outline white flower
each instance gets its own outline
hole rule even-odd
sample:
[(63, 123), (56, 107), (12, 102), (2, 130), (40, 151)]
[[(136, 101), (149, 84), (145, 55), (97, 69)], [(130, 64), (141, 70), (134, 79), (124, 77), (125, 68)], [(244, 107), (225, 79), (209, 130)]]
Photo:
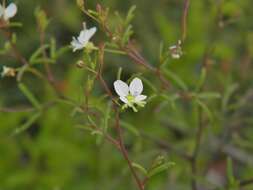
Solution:
[(16, 4), (12, 3), (10, 4), (6, 7), (6, 8), (0, 4), (0, 19), (2, 16), (4, 20), (7, 21), (11, 18), (15, 16), (17, 12), (17, 8)]
[(89, 42), (89, 41), (95, 33), (97, 29), (95, 28), (97, 27), (93, 27), (89, 29), (86, 28), (86, 24), (84, 22), (83, 25), (84, 29), (82, 30), (77, 38), (73, 37), (73, 39), (71, 43), (71, 45), (73, 49), (74, 53), (77, 49), (78, 50), (82, 49), (90, 44), (92, 47), (93, 45), (93, 44)]
[(143, 107), (146, 103), (144, 100), (148, 97), (146, 96), (141, 94), (143, 90), (143, 86), (142, 81), (138, 78), (134, 78), (131, 82), (129, 86), (124, 82), (120, 80), (116, 80), (114, 83), (114, 88), (116, 92), (119, 96), (121, 101), (125, 103), (125, 104), (123, 107), (123, 109), (129, 107), (131, 107), (136, 113), (137, 111), (136, 107), (135, 109), (135, 105), (137, 105)]
[(15, 77), (16, 73), (16, 70), (14, 68), (3, 66), (3, 70), (1, 74), (2, 77)]
[(171, 57), (174, 59), (179, 59), (183, 54), (181, 46), (181, 41), (179, 40), (177, 44), (169, 47), (170, 53), (171, 53)]

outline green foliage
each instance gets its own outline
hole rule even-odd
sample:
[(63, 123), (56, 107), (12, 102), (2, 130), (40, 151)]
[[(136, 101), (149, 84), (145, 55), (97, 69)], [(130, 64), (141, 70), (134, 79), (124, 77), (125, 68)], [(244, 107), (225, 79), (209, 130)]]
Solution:
[[(193, 188), (195, 183), (201, 189), (252, 190), (252, 184), (243, 185), (240, 181), (252, 179), (253, 126), (252, 79), (253, 38), (251, 18), (253, 18), (252, 0), (234, 1), (190, 1), (188, 13), (183, 19), (184, 1), (144, 0), (120, 1), (116, 0), (94, 1), (82, 0), (70, 1), (28, 0), (24, 1), (16, 0), (18, 14), (6, 21), (0, 17), (0, 67), (1, 74), (0, 83), (0, 189), (11, 190), (19, 190), (32, 189), (36, 190), (69, 189), (125, 190), (143, 188), (151, 190), (163, 189), (184, 190)], [(136, 107), (136, 113), (129, 109), (120, 109), (128, 106), (120, 100), (114, 89), (114, 81), (119, 80), (129, 83), (136, 77), (142, 80), (144, 88), (142, 94), (148, 97)], [(71, 39), (79, 35), (84, 21), (89, 29), (96, 25), (97, 31), (83, 49), (72, 52)], [(180, 58), (174, 60), (171, 49), (176, 47), (180, 52)], [(182, 31), (182, 21), (186, 21), (186, 31)], [(186, 32), (186, 40), (181, 40), (182, 32)], [(10, 70), (2, 70), (3, 66), (7, 66)]]

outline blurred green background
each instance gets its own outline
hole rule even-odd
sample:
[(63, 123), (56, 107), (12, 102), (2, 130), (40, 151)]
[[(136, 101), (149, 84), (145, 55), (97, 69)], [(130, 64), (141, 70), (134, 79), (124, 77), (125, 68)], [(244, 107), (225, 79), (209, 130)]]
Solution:
[[(180, 60), (169, 59), (166, 69), (178, 75), (185, 83), (190, 91), (194, 89), (199, 80), (201, 67), (206, 56), (209, 51), (207, 62), (209, 66), (207, 78), (204, 90), (218, 92), (222, 95), (220, 100), (208, 99), (206, 102), (214, 120), (206, 125), (201, 145), (198, 168), (201, 175), (196, 177), (201, 190), (220, 188), (227, 184), (226, 161), (228, 156), (232, 158), (235, 179), (247, 179), (253, 177), (253, 72), (252, 68), (253, 48), (253, 4), (252, 0), (192, 0), (190, 4), (186, 41), (183, 47), (184, 54)], [(19, 89), (15, 78), (0, 78), (0, 190), (25, 190), (29, 189), (38, 190), (112, 190), (117, 189), (122, 190), (137, 189), (125, 161), (113, 146), (105, 141), (77, 127), (83, 120), (85, 114), (73, 114), (76, 108), (61, 102), (53, 103), (37, 117), (35, 112), (28, 109), (32, 106)], [(182, 190), (191, 189), (191, 165), (174, 151), (154, 142), (153, 138), (168, 144), (174, 148), (188, 154), (192, 154), (197, 127), (196, 109), (191, 102), (183, 101), (177, 101), (175, 107), (162, 103), (159, 99), (147, 103), (145, 108), (136, 113), (129, 110), (120, 117), (127, 130), (124, 134), (125, 141), (132, 160), (145, 166), (149, 166), (157, 155), (163, 155), (169, 160), (175, 162), (175, 166), (151, 179), (148, 183), (148, 189), (153, 190), (165, 189)], [(133, 38), (135, 44), (150, 64), (156, 66), (161, 41), (167, 46), (174, 45), (181, 36), (181, 21), (183, 6), (183, 0), (131, 0), (127, 1), (115, 0), (86, 0), (86, 7), (94, 9), (97, 2), (111, 9), (110, 21), (112, 25), (117, 18), (113, 12), (117, 11), (124, 16), (132, 5), (137, 6), (133, 22), (134, 34)], [(45, 39), (48, 43), (53, 36), (56, 40), (57, 48), (69, 45), (72, 37), (77, 35), (81, 29), (83, 20), (90, 27), (97, 24), (82, 14), (75, 1), (65, 0), (16, 0), (18, 8), (18, 13), (12, 21), (22, 22), (23, 26), (10, 29), (17, 34), (17, 47), (27, 59), (31, 56), (40, 45), (40, 41), (34, 15), (35, 9), (39, 7), (44, 10), (50, 20)], [(78, 102), (82, 102), (87, 73), (74, 65), (82, 56), (80, 52), (74, 53), (69, 49), (57, 59), (57, 63), (52, 64), (52, 70), (64, 95)], [(111, 87), (116, 77), (118, 68), (123, 67), (122, 79), (126, 80), (133, 74), (139, 73), (155, 85), (159, 84), (155, 75), (136, 66), (125, 56), (106, 54), (104, 77)], [(28, 73), (23, 78), (23, 82), (41, 103), (49, 104), (57, 97), (47, 83)], [(92, 94), (92, 102), (99, 105), (102, 110), (107, 108), (109, 100), (101, 102), (101, 95), (103, 91), (98, 84)], [(20, 67), (20, 63), (8, 55), (0, 54), (0, 66)], [(30, 121), (34, 115), (35, 119), (28, 129), (13, 136), (16, 129)], [(107, 38), (99, 28), (97, 33), (93, 39), (94, 45)], [(0, 48), (3, 48), (6, 40), (1, 33), (0, 40)], [(151, 95), (151, 90), (144, 84), (144, 94)], [(44, 72), (44, 68), (40, 65), (35, 65), (36, 69)], [(248, 185), (242, 189), (251, 190), (253, 186)], [(174, 93), (178, 87), (172, 82), (175, 86), (170, 93)]]

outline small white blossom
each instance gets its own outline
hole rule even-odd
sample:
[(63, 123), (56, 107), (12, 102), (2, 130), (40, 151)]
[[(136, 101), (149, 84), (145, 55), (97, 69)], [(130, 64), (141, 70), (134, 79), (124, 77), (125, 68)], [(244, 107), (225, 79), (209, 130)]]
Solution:
[(0, 18), (2, 18), (6, 21), (7, 21), (11, 18), (15, 16), (17, 12), (17, 8), (16, 4), (12, 3), (10, 4), (6, 7), (5, 7), (0, 4)]
[(89, 29), (86, 28), (86, 24), (84, 22), (83, 25), (84, 29), (82, 30), (77, 38), (75, 37), (73, 37), (73, 39), (71, 43), (71, 45), (73, 49), (74, 53), (76, 50), (80, 50), (84, 48), (89, 46), (93, 46), (94, 45), (90, 42), (89, 41), (95, 33), (97, 29), (95, 28), (97, 27), (93, 27)]
[(125, 104), (123, 107), (123, 109), (130, 107), (136, 112), (137, 112), (135, 105), (142, 107), (144, 107), (146, 103), (144, 100), (148, 97), (146, 95), (142, 95), (143, 87), (142, 81), (138, 78), (134, 78), (131, 82), (129, 86), (124, 82), (120, 80), (116, 80), (114, 83), (114, 88), (116, 92), (119, 96), (121, 101), (125, 103)]
[(171, 57), (174, 59), (179, 59), (183, 54), (181, 46), (181, 41), (179, 40), (177, 44), (169, 47), (170, 53), (171, 53)]
[(5, 66), (3, 66), (3, 70), (1, 74), (1, 77), (15, 77), (16, 73), (16, 70), (13, 68)]

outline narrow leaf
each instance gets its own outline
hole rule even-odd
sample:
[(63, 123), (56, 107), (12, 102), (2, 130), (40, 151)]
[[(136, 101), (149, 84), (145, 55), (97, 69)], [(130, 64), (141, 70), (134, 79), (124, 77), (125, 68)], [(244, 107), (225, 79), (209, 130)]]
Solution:
[(144, 167), (139, 164), (135, 163), (132, 162), (132, 166), (137, 169), (143, 174), (146, 176), (147, 176), (148, 172)]
[(175, 164), (174, 162), (167, 162), (163, 164), (156, 167), (152, 169), (148, 172), (148, 176), (149, 178), (164, 171), (165, 171), (172, 166), (176, 165)]
[(187, 86), (179, 76), (172, 72), (167, 70), (164, 71), (166, 76), (172, 80), (173, 80), (175, 84), (183, 90), (186, 91), (188, 90), (188, 87)]
[(27, 98), (34, 107), (38, 109), (41, 109), (41, 106), (39, 102), (32, 93), (23, 83), (19, 83), (18, 86), (19, 88), (22, 92)]
[(17, 128), (15, 130), (13, 135), (16, 135), (26, 130), (34, 124), (41, 115), (41, 112), (38, 112), (36, 113), (29, 118), (24, 124)]
[(212, 113), (211, 112), (205, 103), (204, 103), (198, 99), (196, 99), (196, 103), (200, 106), (207, 115), (210, 121), (214, 120), (213, 119)]

